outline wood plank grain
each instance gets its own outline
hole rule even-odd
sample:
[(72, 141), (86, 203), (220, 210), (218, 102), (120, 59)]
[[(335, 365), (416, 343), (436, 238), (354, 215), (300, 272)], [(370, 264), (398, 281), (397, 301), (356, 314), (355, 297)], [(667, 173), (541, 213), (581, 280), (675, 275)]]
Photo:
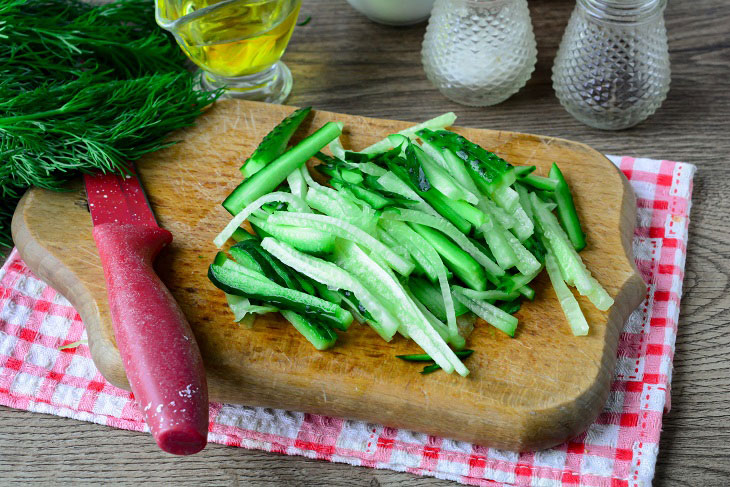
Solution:
[[(395, 29), (374, 25), (353, 12), (340, 0), (305, 1), (301, 18), (312, 15), (311, 24), (297, 28), (286, 58), (295, 76), (294, 92), (288, 103), (357, 114), (417, 121), (442, 111), (457, 110), (462, 125), (512, 130), (564, 137), (587, 143), (602, 152), (689, 161), (697, 164), (684, 295), (674, 365), (672, 411), (666, 415), (654, 485), (672, 487), (725, 487), (730, 476), (730, 433), (724, 411), (730, 398), (730, 372), (725, 365), (730, 351), (730, 335), (726, 334), (730, 304), (730, 248), (726, 237), (730, 231), (730, 199), (726, 196), (730, 186), (730, 140), (727, 136), (727, 122), (730, 117), (730, 92), (728, 32), (730, 13), (725, 3), (714, 0), (669, 1), (666, 13), (673, 75), (669, 97), (652, 119), (630, 130), (614, 133), (590, 129), (570, 117), (555, 99), (549, 80), (552, 61), (574, 3), (567, 0), (530, 0), (530, 5), (539, 51), (538, 67), (527, 87), (507, 102), (487, 109), (474, 109), (451, 104), (428, 85), (418, 59), (424, 25)], [(456, 485), (452, 482), (418, 478), (410, 475), (213, 446), (214, 456), (184, 468), (170, 457), (160, 458), (147, 436), (64, 419), (0, 408), (0, 470), (6, 483), (24, 482), (24, 476), (36, 476), (35, 485), (57, 478), (61, 484), (74, 485), (92, 477), (98, 481), (111, 480), (130, 485), (140, 478), (167, 485), (171, 477), (183, 485), (218, 484), (234, 485), (237, 479), (248, 485)]]

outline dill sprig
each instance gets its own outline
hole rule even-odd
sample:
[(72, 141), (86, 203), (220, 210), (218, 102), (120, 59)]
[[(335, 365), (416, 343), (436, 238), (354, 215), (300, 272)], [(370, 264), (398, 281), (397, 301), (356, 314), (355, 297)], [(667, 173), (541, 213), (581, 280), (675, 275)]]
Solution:
[(97, 6), (74, 0), (0, 0), (0, 196), (0, 244), (10, 245), (9, 220), (18, 199), (28, 187), (35, 186), (62, 191), (65, 182), (79, 173), (97, 170), (121, 173), (124, 163), (171, 144), (166, 138), (172, 131), (193, 124), (195, 119), (219, 94), (196, 91), (194, 77), (185, 69), (185, 57), (168, 34), (155, 25), (153, 1), (145, 0), (119, 0), (114, 3)]

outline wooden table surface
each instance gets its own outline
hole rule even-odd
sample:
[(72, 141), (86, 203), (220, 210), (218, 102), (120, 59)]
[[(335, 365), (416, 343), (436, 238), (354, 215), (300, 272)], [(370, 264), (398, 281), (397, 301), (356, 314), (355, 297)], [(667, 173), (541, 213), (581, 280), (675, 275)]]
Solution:
[[(583, 125), (562, 109), (552, 91), (550, 74), (553, 58), (574, 3), (566, 0), (529, 0), (539, 51), (538, 66), (527, 86), (505, 103), (482, 109), (458, 106), (443, 97), (427, 82), (420, 63), (420, 43), (426, 26), (390, 28), (373, 24), (350, 9), (344, 0), (305, 1), (300, 19), (312, 15), (312, 22), (296, 30), (285, 58), (295, 77), (294, 89), (287, 103), (361, 115), (418, 121), (443, 112), (456, 111), (461, 125), (551, 135), (584, 142), (605, 153), (671, 159), (695, 163), (699, 169), (695, 179), (689, 246), (672, 385), (672, 409), (665, 419), (655, 480), (655, 486), (727, 486), (730, 482), (730, 427), (727, 403), (730, 399), (730, 334), (728, 330), (730, 251), (728, 240), (730, 205), (730, 138), (728, 134), (730, 115), (730, 11), (721, 0), (670, 1), (666, 13), (672, 68), (672, 84), (667, 100), (653, 118), (628, 131), (602, 132)], [(0, 407), (0, 484), (19, 482), (69, 484), (111, 482), (124, 486), (148, 482), (182, 485), (315, 486), (419, 486), (456, 485), (447, 481), (215, 445), (192, 457), (179, 458), (160, 453), (149, 436), (72, 420)]]

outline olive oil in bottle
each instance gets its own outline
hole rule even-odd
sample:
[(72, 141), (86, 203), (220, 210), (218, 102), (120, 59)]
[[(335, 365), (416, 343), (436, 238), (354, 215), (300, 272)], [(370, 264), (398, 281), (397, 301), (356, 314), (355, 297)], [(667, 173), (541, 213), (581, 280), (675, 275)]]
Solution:
[(191, 60), (206, 72), (217, 77), (233, 78), (251, 75), (262, 72), (277, 62), (283, 54), (295, 26), (301, 0), (158, 0), (157, 11), (158, 23), (173, 32), (180, 46)]

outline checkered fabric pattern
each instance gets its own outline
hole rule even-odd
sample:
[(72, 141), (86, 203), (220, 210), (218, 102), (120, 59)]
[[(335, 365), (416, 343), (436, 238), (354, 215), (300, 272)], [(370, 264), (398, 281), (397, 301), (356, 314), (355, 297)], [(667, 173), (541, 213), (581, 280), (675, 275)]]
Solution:
[[(604, 411), (584, 433), (563, 445), (544, 451), (516, 453), (361, 422), (288, 411), (224, 404), (212, 404), (209, 439), (216, 443), (439, 477), (473, 485), (632, 487), (651, 485), (657, 455), (663, 412), (669, 409), (669, 389), (684, 269), (694, 167), (690, 164), (625, 157), (610, 157), (630, 181), (637, 195), (638, 224), (634, 239), (634, 251), (638, 267), (649, 287), (645, 300), (629, 318), (620, 337), (615, 377)], [(63, 346), (87, 337), (79, 315), (60, 294), (35, 278), (14, 250), (0, 272), (0, 405), (64, 416), (131, 430), (146, 431), (146, 426), (130, 394), (107, 383), (92, 363), (87, 345), (58, 350)]]

